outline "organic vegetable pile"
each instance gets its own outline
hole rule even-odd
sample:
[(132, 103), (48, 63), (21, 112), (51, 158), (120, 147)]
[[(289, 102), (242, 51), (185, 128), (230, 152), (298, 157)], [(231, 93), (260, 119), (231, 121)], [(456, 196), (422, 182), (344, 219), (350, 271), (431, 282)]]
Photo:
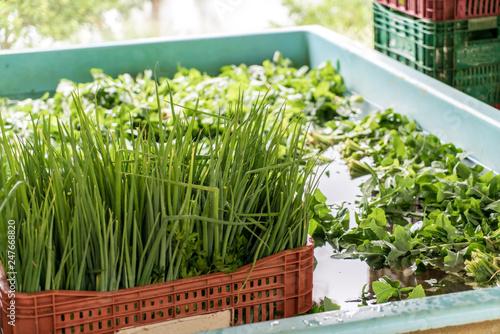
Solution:
[[(431, 268), (443, 270), (460, 278), (473, 287), (484, 286), (497, 286), (500, 282), (499, 256), (500, 252), (500, 176), (491, 171), (485, 172), (481, 165), (473, 165), (464, 158), (468, 156), (452, 144), (442, 144), (437, 137), (423, 132), (405, 117), (388, 110), (380, 113), (373, 113), (356, 123), (348, 121), (331, 122), (332, 134), (342, 145), (343, 153), (348, 162), (352, 175), (372, 174), (371, 178), (362, 185), (363, 196), (360, 201), (360, 214), (356, 217), (357, 227), (348, 231), (337, 228), (327, 230), (328, 239), (340, 253), (339, 257), (361, 257), (375, 270), (385, 267), (410, 268), (418, 275)], [(385, 285), (398, 297), (397, 287), (386, 281)], [(360, 162), (364, 159), (371, 159), (371, 165)]]
[[(225, 66), (216, 78), (195, 70), (180, 68), (172, 79), (154, 78), (151, 70), (134, 77), (126, 73), (115, 79), (93, 69), (94, 82), (80, 85), (63, 79), (54, 95), (26, 101), (0, 100), (2, 135), (0, 147), (0, 262), (8, 267), (6, 218), (16, 220), (17, 243), (16, 268), (20, 292), (53, 289), (112, 290), (219, 271), (230, 272), (242, 265), (286, 249), (304, 245), (308, 231), (319, 243), (331, 242), (339, 258), (363, 258), (374, 270), (386, 267), (407, 268), (419, 275), (430, 269), (440, 269), (475, 287), (500, 284), (500, 176), (469, 163), (460, 149), (420, 130), (417, 124), (390, 110), (373, 113), (357, 121), (350, 118), (360, 97), (349, 95), (337, 70), (329, 62), (316, 69), (293, 68), (290, 61), (278, 55), (258, 66)], [(339, 150), (349, 166), (352, 178), (368, 174), (358, 205), (355, 228), (349, 228), (349, 210), (329, 207), (316, 186), (318, 174), (313, 167), (326, 161), (320, 154), (329, 146)], [(426, 296), (422, 286), (404, 287), (386, 277), (372, 285), (378, 302)]]
[[(310, 233), (322, 242), (328, 241), (337, 252), (332, 258), (361, 258), (374, 270), (393, 268), (397, 270), (411, 269), (417, 277), (431, 270), (443, 272), (451, 277), (449, 281), (473, 287), (499, 286), (500, 280), (500, 176), (468, 161), (467, 154), (452, 144), (442, 144), (437, 137), (426, 133), (405, 117), (390, 110), (381, 112), (372, 113), (356, 123), (350, 120), (332, 121), (325, 124), (332, 130), (331, 136), (347, 163), (352, 177), (371, 175), (361, 186), (362, 196), (358, 202), (358, 211), (355, 217), (357, 227), (349, 229), (349, 212), (343, 206), (333, 214), (326, 211), (317, 193), (311, 201), (316, 205), (315, 214), (310, 222)], [(371, 284), (378, 303), (402, 299), (426, 296), (422, 285), (401, 288), (401, 283), (386, 276)], [(367, 291), (363, 290), (362, 299), (365, 305)], [(430, 293), (440, 289), (437, 283)]]

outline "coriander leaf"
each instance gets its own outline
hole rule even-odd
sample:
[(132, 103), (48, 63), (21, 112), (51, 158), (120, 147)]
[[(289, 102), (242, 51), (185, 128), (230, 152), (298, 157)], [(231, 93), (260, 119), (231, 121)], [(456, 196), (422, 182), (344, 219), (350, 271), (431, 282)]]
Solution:
[(399, 296), (398, 289), (391, 286), (390, 284), (378, 281), (376, 281), (372, 283), (372, 288), (376, 296), (376, 302), (379, 303), (383, 303), (388, 302), (390, 298), (395, 297), (397, 298)]
[(500, 200), (499, 200), (492, 203), (485, 207), (485, 210), (491, 210), (500, 213)]
[(456, 234), (456, 228), (452, 226), (450, 221), (448, 217), (447, 217), (445, 213), (442, 213), (437, 217), (435, 222), (436, 226), (441, 227), (447, 232), (449, 236), (455, 236)]
[(392, 264), (392, 262), (401, 256), (405, 255), (406, 253), (399, 250), (393, 245), (389, 243), (388, 244), (393, 247), (391, 247), (391, 250), (387, 256), (386, 261), (386, 262), (388, 265)]
[(368, 217), (368, 219), (373, 219), (375, 222), (377, 226), (386, 227), (387, 223), (387, 219), (384, 210), (380, 208), (375, 208), (372, 212)]
[(500, 175), (497, 175), (491, 179), (489, 186), (489, 196), (498, 198), (499, 195), (500, 197), (500, 194), (498, 193), (500, 181)]
[(400, 136), (397, 135), (393, 137), (393, 141), (392, 142), (396, 155), (400, 158), (404, 159), (407, 157), (407, 153), (406, 148), (404, 143), (401, 139)]
[(387, 283), (391, 285), (391, 286), (395, 288), (399, 288), (401, 286), (401, 282), (399, 281), (392, 280), (387, 276), (385, 275), (380, 279)]
[(378, 226), (374, 220), (371, 220), (370, 224), (370, 228), (372, 232), (373, 231), (379, 239), (379, 240), (383, 240), (389, 242), (390, 242), (390, 237), (388, 233), (385, 228)]
[(447, 270), (452, 271), (456, 271), (460, 270), (464, 263), (464, 258), (460, 251), (457, 253), (450, 250), (448, 250), (448, 254), (444, 257), (444, 265)]
[(316, 229), (320, 226), (317, 221), (313, 219), (309, 219), (308, 234), (312, 236), (314, 236)]
[(468, 166), (462, 163), (458, 163), (455, 168), (458, 176), (463, 179), (468, 179), (472, 171)]
[(404, 294), (412, 292), (414, 289), (414, 287), (407, 287), (399, 289), (400, 293), (404, 293)]
[(324, 300), (324, 311), (331, 311), (340, 310), (341, 308), (340, 306), (334, 303), (333, 303), (331, 299), (327, 297), (325, 297)]
[(317, 202), (322, 204), (327, 202), (327, 197), (322, 193), (320, 189), (316, 188), (314, 192), (314, 198)]
[(319, 307), (321, 306), (315, 305), (314, 305), (308, 313), (311, 314), (321, 313), (323, 310)]
[(398, 225), (394, 228), (393, 234), (395, 238), (394, 244), (399, 251), (405, 252), (409, 251), (409, 241), (408, 243), (409, 238), (408, 233), (402, 226)]
[(493, 171), (490, 171), (479, 177), (479, 181), (483, 183), (490, 183), (494, 176)]
[(422, 286), (423, 285), (419, 285), (415, 287), (412, 292), (409, 293), (408, 298), (409, 299), (413, 299), (426, 297), (425, 291)]

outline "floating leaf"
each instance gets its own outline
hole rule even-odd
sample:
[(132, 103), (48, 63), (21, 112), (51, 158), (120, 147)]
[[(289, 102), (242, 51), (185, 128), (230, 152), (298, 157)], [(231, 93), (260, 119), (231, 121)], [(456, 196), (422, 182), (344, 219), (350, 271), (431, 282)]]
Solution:
[(372, 288), (376, 296), (376, 302), (379, 303), (383, 303), (388, 302), (391, 298), (395, 297), (395, 298), (399, 297), (399, 293), (397, 288), (391, 286), (390, 284), (378, 281), (376, 281), (372, 283)]
[(340, 306), (334, 303), (333, 303), (331, 299), (327, 297), (325, 297), (324, 300), (324, 311), (331, 311), (340, 310), (341, 308)]
[(409, 293), (408, 298), (409, 299), (413, 299), (426, 297), (425, 291), (422, 285), (417, 285), (413, 290), (413, 291)]

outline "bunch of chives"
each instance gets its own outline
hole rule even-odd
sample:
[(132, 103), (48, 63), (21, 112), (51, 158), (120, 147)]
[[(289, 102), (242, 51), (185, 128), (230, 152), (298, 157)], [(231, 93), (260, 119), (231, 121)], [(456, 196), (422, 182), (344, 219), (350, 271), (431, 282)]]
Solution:
[[(300, 122), (286, 122), (282, 114), (271, 116), (264, 103), (255, 103), (250, 113), (243, 113), (241, 101), (232, 108), (231, 117), (219, 116), (217, 136), (207, 139), (192, 136), (194, 123), (172, 113), (174, 125), (167, 132), (161, 123), (148, 123), (141, 129), (125, 128), (104, 134), (97, 120), (83, 111), (78, 97), (74, 95), (80, 129), (76, 130), (58, 122), (57, 133), (51, 133), (51, 119), (43, 116), (32, 121), (35, 132), (31, 140), (9, 140), (0, 115), (1, 138), (0, 149), (0, 260), (5, 268), (7, 261), (7, 220), (16, 221), (16, 266), (18, 291), (29, 292), (52, 289), (106, 291), (143, 285), (218, 271), (230, 272), (243, 265), (284, 250), (304, 245), (307, 237), (309, 196), (314, 190), (313, 161), (303, 159), (304, 129)], [(135, 130), (137, 134), (129, 144), (124, 134)], [(284, 142), (287, 148), (286, 155), (279, 149)]]

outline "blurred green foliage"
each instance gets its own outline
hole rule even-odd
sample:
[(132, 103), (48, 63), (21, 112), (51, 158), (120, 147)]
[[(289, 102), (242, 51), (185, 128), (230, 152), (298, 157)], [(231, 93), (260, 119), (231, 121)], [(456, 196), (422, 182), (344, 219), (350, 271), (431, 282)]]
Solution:
[(68, 38), (86, 24), (98, 27), (103, 30), (109, 29), (103, 23), (103, 13), (114, 8), (124, 14), (133, 7), (142, 4), (145, 0), (80, 0), (76, 1), (68, 0), (2, 0), (0, 4), (0, 49), (10, 49), (16, 44), (24, 46), (32, 46), (36, 39), (42, 37), (50, 37), (56, 40), (62, 40)]
[(317, 24), (321, 25), (369, 46), (373, 46), (373, 28), (372, 21), (371, 0), (319, 0), (315, 1), (295, 0), (283, 0), (283, 5), (289, 9), (292, 20), (298, 25), (306, 25)]

